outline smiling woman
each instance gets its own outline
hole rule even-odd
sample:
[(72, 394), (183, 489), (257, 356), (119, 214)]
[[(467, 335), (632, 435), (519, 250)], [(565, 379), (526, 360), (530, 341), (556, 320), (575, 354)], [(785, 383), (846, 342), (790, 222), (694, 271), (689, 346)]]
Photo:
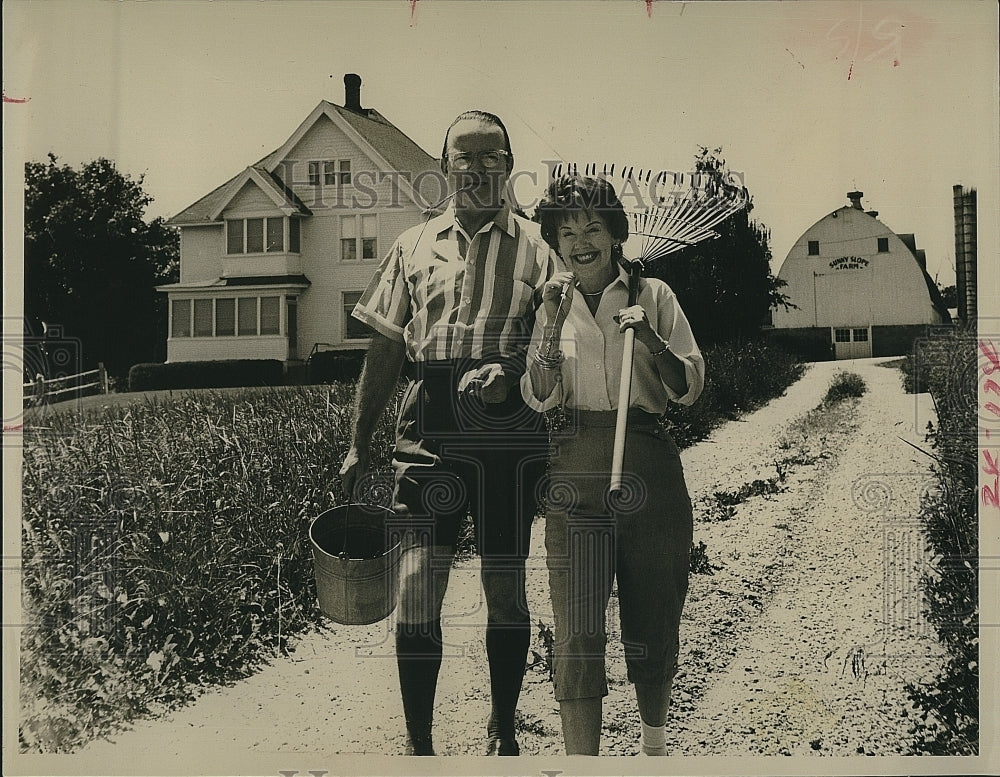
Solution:
[[(692, 529), (692, 511), (675, 442), (656, 422), (670, 401), (688, 406), (698, 398), (704, 384), (704, 361), (674, 294), (661, 280), (636, 278), (636, 296), (629, 295), (630, 280), (622, 265), (622, 245), (629, 233), (627, 216), (610, 182), (571, 174), (554, 180), (537, 210), (542, 236), (560, 255), (558, 270), (545, 284), (535, 329), (533, 358), (521, 387), (526, 401), (542, 412), (560, 403), (571, 408), (575, 426), (559, 433), (552, 457), (545, 537), (555, 630), (554, 679), (567, 754), (599, 754), (603, 697), (609, 693), (604, 661), (607, 638), (605, 611), (616, 580), (629, 680), (633, 680), (643, 729), (642, 750), (648, 755), (665, 755), (665, 721), (678, 654), (680, 618), (687, 590)], [(642, 346), (635, 355), (633, 389), (621, 393), (628, 401), (623, 474), (627, 488), (609, 495), (604, 474), (612, 470), (611, 452), (616, 442), (617, 409), (629, 328)], [(574, 288), (584, 297), (586, 307), (574, 302)]]

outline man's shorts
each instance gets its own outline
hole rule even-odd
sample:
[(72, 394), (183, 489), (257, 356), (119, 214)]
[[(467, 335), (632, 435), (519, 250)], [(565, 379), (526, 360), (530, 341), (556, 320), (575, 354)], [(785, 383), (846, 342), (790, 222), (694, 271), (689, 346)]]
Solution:
[(454, 547), (467, 515), (472, 514), (477, 551), (483, 558), (524, 560), (529, 555), (530, 529), (540, 498), (540, 482), (545, 472), (548, 442), (543, 416), (525, 405), (515, 380), (504, 403), (487, 404), (476, 398), (458, 398), (458, 382), (466, 372), (479, 366), (479, 361), (459, 360), (443, 362), (421, 362), (408, 365), (412, 379), (403, 398), (398, 416), (393, 464), (395, 469), (393, 508), (411, 530), (409, 542)]

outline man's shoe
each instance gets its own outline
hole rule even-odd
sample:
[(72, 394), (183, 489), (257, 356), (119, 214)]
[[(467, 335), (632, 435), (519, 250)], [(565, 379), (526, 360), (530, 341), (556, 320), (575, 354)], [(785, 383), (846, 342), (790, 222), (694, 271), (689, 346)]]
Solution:
[(404, 750), (404, 755), (409, 756), (436, 756), (430, 736), (424, 739), (423, 737), (415, 738), (408, 735), (406, 740), (406, 744)]
[(490, 735), (486, 756), (520, 756), (520, 749), (517, 740), (513, 737), (504, 737), (497, 735)]

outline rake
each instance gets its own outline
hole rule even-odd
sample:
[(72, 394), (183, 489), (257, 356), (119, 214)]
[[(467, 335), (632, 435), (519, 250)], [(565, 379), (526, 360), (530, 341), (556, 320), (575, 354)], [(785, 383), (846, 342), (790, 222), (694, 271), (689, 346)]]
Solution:
[[(624, 166), (603, 165), (591, 163), (584, 166), (582, 175), (607, 179), (615, 186), (629, 221), (629, 237), (622, 247), (629, 275), (628, 306), (636, 305), (639, 275), (646, 266), (682, 249), (720, 236), (713, 228), (748, 205), (748, 190), (706, 173), (683, 174)], [(627, 419), (631, 391), (634, 329), (627, 329), (625, 336), (609, 492), (621, 491)], [(576, 163), (558, 164), (553, 171), (553, 178), (566, 174), (580, 174)], [(626, 204), (626, 198), (634, 199), (635, 205)]]

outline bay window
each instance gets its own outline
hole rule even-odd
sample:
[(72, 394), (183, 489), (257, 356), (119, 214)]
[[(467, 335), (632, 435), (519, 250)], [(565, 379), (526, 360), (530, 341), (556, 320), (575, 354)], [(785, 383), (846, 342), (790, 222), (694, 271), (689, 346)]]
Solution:
[[(277, 216), (226, 220), (226, 254), (282, 253), (286, 251), (285, 242), (285, 223), (287, 217)], [(299, 253), (300, 227), (299, 219), (291, 219), (288, 252)]]

